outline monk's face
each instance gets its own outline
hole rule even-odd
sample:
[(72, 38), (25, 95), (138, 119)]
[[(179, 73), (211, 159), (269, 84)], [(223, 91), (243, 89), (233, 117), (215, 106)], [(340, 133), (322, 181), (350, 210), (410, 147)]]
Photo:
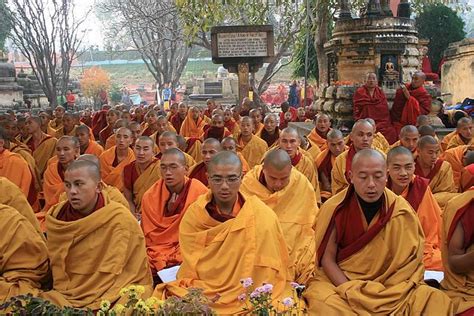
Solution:
[(224, 112), (224, 121), (227, 122), (231, 120), (232, 118), (232, 111), (228, 109), (227, 108)]
[(185, 116), (187, 113), (187, 107), (184, 103), (180, 103), (178, 107), (178, 113), (179, 113), (181, 117), (185, 117)]
[(240, 120), (240, 113), (238, 109), (236, 108), (234, 108), (230, 111), (232, 112), (232, 116), (236, 122), (239, 122)]
[(176, 141), (173, 137), (169, 137), (167, 136), (165, 137), (160, 137), (159, 140), (159, 146), (160, 152), (164, 153), (167, 150), (171, 148), (178, 148), (178, 145)]
[(131, 114), (128, 112), (123, 112), (121, 115), (121, 119), (127, 122), (127, 123), (131, 121)]
[(328, 138), (327, 141), (329, 150), (333, 156), (337, 157), (338, 156), (345, 150), (345, 145), (344, 138), (340, 137), (342, 138), (333, 138), (335, 139)]
[(199, 108), (195, 107), (194, 106), (191, 110), (192, 119), (197, 121), (200, 116), (200, 112)]
[(375, 88), (378, 84), (377, 78), (375, 74), (373, 73), (367, 75), (366, 84), (367, 87), (370, 88)]
[(161, 176), (165, 183), (169, 187), (175, 187), (180, 184), (184, 183), (186, 174), (188, 170), (186, 165), (179, 161), (178, 157), (175, 155), (163, 155), (163, 156), (160, 162), (160, 166)]
[(222, 116), (220, 115), (215, 115), (212, 117), (211, 126), (219, 128), (223, 128), (224, 126), (224, 120)]
[(203, 144), (201, 151), (203, 162), (207, 165), (213, 156), (217, 154), (220, 150), (220, 148), (217, 148), (217, 146), (210, 144)]
[(240, 122), (241, 135), (244, 136), (248, 136), (252, 135), (254, 128), (254, 127), (251, 120), (249, 119), (245, 119)]
[(415, 170), (415, 165), (412, 155), (408, 156), (403, 154), (399, 154), (399, 155), (392, 157), (388, 165), (388, 173), (392, 182), (400, 187), (404, 187), (408, 186), (413, 177)]
[(231, 151), (236, 152), (236, 145), (235, 141), (227, 140), (226, 140), (221, 143), (221, 145), (223, 150), (227, 151)]
[(18, 133), (18, 130), (16, 126), (15, 122), (11, 121), (7, 121), (2, 125), (6, 134), (7, 139), (10, 140), (14, 138)]
[(301, 143), (299, 136), (294, 133), (281, 133), (280, 136), (279, 140), (279, 144), (280, 148), (286, 151), (291, 158), (293, 158), (296, 154)]
[(214, 198), (218, 202), (224, 203), (228, 203), (236, 200), (238, 193), (240, 187), (242, 174), (239, 166), (228, 164), (226, 165), (214, 165), (208, 172), (209, 186)]
[(75, 124), (73, 117), (69, 115), (64, 115), (62, 119), (64, 130), (69, 132), (70, 131), (74, 128)]
[(272, 192), (277, 192), (283, 190), (289, 184), (292, 167), (290, 164), (281, 170), (276, 169), (272, 166), (267, 166), (263, 165), (263, 173), (265, 178), (266, 184), (267, 189)]
[(132, 142), (131, 131), (125, 128), (120, 128), (116, 133), (116, 145), (118, 149), (123, 150), (127, 149), (131, 144)]
[(277, 124), (276, 120), (274, 116), (270, 116), (266, 118), (264, 122), (264, 126), (265, 130), (269, 133), (274, 133), (276, 128)]
[(88, 132), (80, 130), (79, 132), (76, 132), (76, 137), (77, 137), (79, 141), (80, 147), (84, 148), (88, 146), (90, 141), (89, 138), (90, 136)]
[(250, 116), (254, 121), (256, 125), (262, 121), (262, 116), (260, 111), (256, 110), (255, 111), (251, 111)]
[(119, 118), (115, 111), (110, 111), (108, 113), (107, 111), (106, 119), (109, 126), (110, 124), (112, 127)]
[(171, 116), (175, 115), (178, 111), (178, 105), (177, 103), (173, 103), (170, 108), (170, 114)]
[(154, 125), (157, 121), (157, 115), (154, 113), (151, 113), (147, 114), (147, 123), (150, 125)]
[(400, 140), (401, 145), (406, 148), (413, 152), (415, 151), (419, 138), (419, 133), (417, 132), (408, 132), (401, 135)]
[(412, 79), (411, 84), (412, 88), (418, 88), (422, 86), (423, 86), (424, 82), (424, 78), (421, 76), (417, 74), (415, 74)]
[(329, 131), (331, 123), (330, 122), (329, 118), (326, 116), (320, 116), (316, 121), (316, 127), (318, 131), (322, 133), (326, 133)]
[(374, 157), (367, 157), (369, 158), (359, 159), (356, 164), (352, 164), (352, 169), (349, 173), (350, 178), (356, 192), (363, 200), (369, 203), (376, 202), (381, 196), (383, 194), (387, 179), (387, 173), (385, 161), (382, 159)]
[(129, 126), (129, 130), (131, 131), (132, 143), (133, 145), (140, 134), (141, 130), (140, 129), (140, 125), (138, 124), (132, 124), (130, 125)]
[(436, 162), (440, 154), (440, 146), (436, 144), (432, 145), (433, 144), (427, 144), (422, 147), (418, 147), (418, 156), (421, 163), (426, 166), (433, 166)]
[(39, 116), (41, 120), (42, 124), (42, 126), (47, 126), (47, 125), (49, 122), (50, 121), (49, 116), (47, 113), (41, 113)]
[(305, 119), (305, 117), (306, 113), (304, 108), (303, 107), (299, 107), (301, 108), (298, 108), (297, 113), (297, 115), (300, 120)]
[(212, 100), (207, 100), (206, 104), (208, 108), (211, 112), (216, 108), (216, 105), (214, 101)]
[(95, 180), (88, 168), (80, 168), (66, 171), (64, 178), (65, 189), (69, 202), (74, 209), (82, 213), (92, 210), (97, 201), (97, 195), (101, 192), (100, 181)]
[(151, 162), (151, 161), (154, 156), (154, 152), (153, 150), (154, 146), (153, 142), (152, 142), (148, 140), (137, 140), (134, 147), (134, 151), (137, 163), (142, 164), (148, 163)]
[(166, 131), (167, 131), (168, 127), (168, 122), (166, 118), (160, 118), (157, 122), (157, 130), (158, 134), (160, 134)]
[(56, 119), (62, 119), (63, 116), (65, 112), (65, 109), (62, 107), (56, 107), (54, 111), (54, 115)]
[(471, 123), (466, 123), (457, 128), (457, 131), (463, 138), (471, 140), (473, 136), (473, 124)]
[[(28, 118), (26, 121), (25, 126), (24, 124), (26, 131), (30, 134), (32, 134), (40, 130), (40, 126), (37, 121), (31, 118)], [(18, 125), (18, 129), (21, 133), (22, 131), (22, 129), (19, 123)]]
[(358, 151), (363, 149), (367, 149), (371, 148), (373, 140), (374, 134), (374, 130), (371, 124), (361, 124), (356, 126), (357, 127), (352, 130), (350, 137), (357, 152)]
[(75, 160), (79, 155), (79, 147), (75, 147), (73, 142), (71, 140), (67, 139), (61, 139), (57, 142), (56, 147), (56, 155), (58, 159), (59, 163), (63, 164), (61, 165), (66, 165)]

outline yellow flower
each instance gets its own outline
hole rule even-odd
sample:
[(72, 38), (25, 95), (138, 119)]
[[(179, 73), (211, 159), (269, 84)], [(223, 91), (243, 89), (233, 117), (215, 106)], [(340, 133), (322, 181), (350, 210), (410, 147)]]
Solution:
[(111, 303), (107, 300), (103, 300), (102, 302), (101, 300), (100, 306), (100, 310), (106, 312), (110, 309)]
[(135, 285), (131, 285), (128, 287), (128, 291), (131, 292), (135, 292), (136, 290), (136, 286)]
[(105, 312), (101, 310), (98, 310), (97, 315), (98, 316), (106, 316)]
[(121, 304), (116, 304), (113, 310), (115, 311), (117, 315), (121, 315), (124, 310), (125, 310), (125, 306)]
[(129, 290), (127, 289), (129, 288), (122, 288), (119, 293), (120, 296), (123, 296), (127, 294)]
[(145, 287), (141, 285), (137, 285), (136, 287), (136, 291), (140, 294), (143, 294), (145, 291)]
[(148, 307), (152, 308), (160, 301), (155, 297), (151, 297), (147, 299), (146, 300), (145, 302)]
[(141, 299), (135, 304), (135, 309), (142, 311), (140, 310), (142, 310), (146, 307), (146, 303)]
[(137, 299), (139, 297), (138, 293), (134, 292), (135, 291), (130, 291), (128, 296), (130, 300)]

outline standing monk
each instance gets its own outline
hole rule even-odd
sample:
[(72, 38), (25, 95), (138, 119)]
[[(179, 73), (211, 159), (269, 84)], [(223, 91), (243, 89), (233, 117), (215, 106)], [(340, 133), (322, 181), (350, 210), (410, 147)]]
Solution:
[(455, 147), (467, 145), (474, 145), (473, 134), (473, 127), (472, 118), (468, 117), (463, 117), (457, 122), (456, 135), (452, 137), (448, 144), (447, 149), (455, 148)]
[(48, 160), (53, 156), (55, 152), (56, 143), (57, 139), (41, 131), (41, 122), (39, 117), (35, 116), (32, 116), (27, 119), (26, 124), (30, 136), (25, 142), (30, 149), (35, 160), (37, 169), (41, 178), (46, 169)]
[(198, 180), (206, 186), (208, 186), (207, 168), (208, 164), (212, 157), (222, 150), (220, 143), (217, 139), (211, 138), (207, 138), (203, 143), (201, 148), (201, 152), (203, 161), (197, 164), (192, 167), (189, 173), (189, 178), (193, 178)]
[(234, 153), (226, 151), (215, 155), (209, 163), (208, 175), (210, 188), (208, 193), (199, 197), (187, 210), (181, 222), (179, 229), (180, 248), (183, 261), (178, 273), (176, 281), (160, 285), (155, 289), (154, 296), (163, 299), (173, 296), (181, 297), (187, 294), (189, 288), (201, 288), (205, 296), (211, 299), (219, 295), (219, 299), (209, 305), (218, 315), (230, 315), (242, 312), (245, 304), (238, 300), (238, 296), (243, 292), (240, 280), (244, 278), (252, 278), (255, 285), (271, 282), (273, 286), (272, 301), (276, 307), (278, 298), (287, 296), (289, 273), (288, 269), (290, 265), (287, 248), (278, 218), (273, 211), (255, 196), (244, 198), (239, 192), (242, 174), (240, 160)]
[(366, 84), (357, 89), (353, 98), (353, 114), (354, 120), (365, 119), (370, 118), (374, 120), (376, 124), (376, 130), (382, 133), (388, 142), (392, 145), (397, 139), (397, 134), (393, 126), (390, 118), (387, 100), (385, 94), (378, 86), (378, 81), (375, 73), (368, 73), (366, 79)]
[(203, 128), (206, 123), (201, 116), (199, 108), (194, 106), (195, 107), (191, 107), (187, 114), (186, 118), (183, 122), (180, 129), (179, 134), (184, 137), (194, 137), (199, 138), (203, 132)]
[(195, 179), (189, 179), (186, 176), (188, 170), (183, 152), (176, 148), (169, 148), (163, 152), (160, 163), (160, 167), (161, 179), (153, 184), (143, 195), (142, 203), (142, 217), (141, 224), (145, 237), (149, 263), (155, 280), (156, 272), (166, 268), (181, 264), (182, 260), (179, 244), (179, 226), (184, 215), (189, 205), (195, 201), (202, 194), (207, 193), (207, 188), (199, 181)]
[(277, 124), (277, 115), (274, 113), (270, 113), (265, 116), (264, 121), (264, 127), (260, 132), (255, 134), (260, 137), (262, 139), (267, 143), (268, 148), (270, 148), (278, 141), (279, 137), (280, 131)]
[(92, 154), (98, 157), (104, 152), (104, 150), (101, 145), (94, 141), (90, 140), (91, 130), (85, 125), (81, 125), (76, 127), (75, 134), (79, 142), (80, 146), (80, 154)]
[(144, 237), (139, 225), (128, 209), (121, 204), (111, 201), (107, 201), (101, 191), (101, 178), (98, 166), (93, 162), (81, 160), (70, 164), (64, 175), (64, 183), (68, 200), (58, 204), (47, 213), (46, 224), (48, 232), (48, 249), (54, 283), (51, 291), (41, 293), (41, 297), (59, 306), (71, 306), (77, 308), (89, 308), (93, 310), (98, 310), (101, 302), (105, 298), (112, 303), (124, 303), (128, 298), (123, 297), (120, 302), (120, 289), (130, 285), (140, 285), (144, 287), (144, 296), (149, 295), (152, 289), (152, 282), (147, 261)]
[(253, 123), (251, 117), (242, 117), (240, 124), (240, 134), (237, 139), (237, 151), (242, 153), (243, 156), (248, 163), (250, 168), (253, 168), (255, 165), (260, 164), (265, 153), (268, 149), (266, 142), (257, 136), (253, 135)]
[(416, 213), (420, 222), (425, 237), (424, 248), (423, 261), (425, 269), (443, 271), (443, 267), (441, 257), (441, 243), (440, 239), (441, 223), (441, 210), (431, 191), (428, 180), (414, 174), (415, 168), (414, 158), (410, 151), (405, 147), (399, 146), (390, 150), (387, 156), (388, 172), (389, 178), (386, 186), (397, 195), (401, 196), (408, 201)]
[(423, 232), (415, 213), (406, 200), (385, 188), (387, 177), (386, 163), (383, 154), (373, 149), (364, 149), (357, 152), (353, 158), (350, 176), (351, 185), (327, 201), (320, 210), (316, 227), (316, 267), (313, 279), (309, 281), (304, 295), (308, 303), (309, 315), (452, 315), (452, 305), (448, 297), (440, 291), (423, 283), (424, 272), (423, 261)]
[(312, 227), (318, 211), (317, 203), (313, 193), (313, 187), (303, 174), (292, 167), (291, 158), (283, 149), (273, 149), (266, 154), (262, 165), (255, 166), (243, 179), (241, 190), (244, 197), (256, 196), (275, 212), (280, 222), (285, 239), (288, 246), (290, 259), (294, 264), (290, 269), (290, 276), (292, 280), (300, 284), (305, 284), (311, 275), (314, 268), (315, 247), (314, 242), (314, 231)]

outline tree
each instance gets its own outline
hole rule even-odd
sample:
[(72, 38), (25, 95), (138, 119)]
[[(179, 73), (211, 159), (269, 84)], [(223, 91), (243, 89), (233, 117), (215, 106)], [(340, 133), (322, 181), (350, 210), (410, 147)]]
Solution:
[(458, 16), (454, 10), (442, 4), (430, 4), (422, 7), (422, 10), (416, 20), (416, 23), (420, 38), (424, 38), (429, 40), (428, 49), (428, 55), (431, 61), (433, 69), (436, 73), (436, 69), (437, 69), (445, 51), (449, 44), (461, 40), (465, 38), (464, 21)]
[(11, 27), (9, 24), (9, 17), (7, 16), (8, 12), (7, 8), (7, 4), (6, 0), (0, 0), (0, 50), (4, 50), (5, 48), (5, 41), (8, 36), (10, 32)]
[(308, 44), (307, 46), (306, 32), (298, 35), (295, 49), (293, 53), (293, 76), (298, 78), (305, 77), (305, 63), (306, 55), (308, 55), (308, 80), (318, 80), (319, 76), (318, 62), (317, 62), (315, 46), (314, 45), (314, 37), (312, 33), (309, 34)]
[(95, 104), (99, 104), (99, 94), (102, 90), (106, 92), (110, 89), (111, 83), (109, 74), (103, 69), (99, 67), (92, 67), (85, 70), (82, 78), (80, 81), (81, 89), (85, 96), (93, 98)]
[(10, 37), (14, 45), (27, 59), (49, 102), (52, 107), (57, 106), (58, 90), (63, 96), (66, 92), (72, 62), (77, 56), (79, 48), (85, 35), (80, 29), (86, 18), (87, 14), (77, 19), (74, 13), (75, 9), (73, 0), (10, 0), (10, 8), (6, 7), (0, 8), (2, 14), (8, 17), (8, 22), (12, 29)]

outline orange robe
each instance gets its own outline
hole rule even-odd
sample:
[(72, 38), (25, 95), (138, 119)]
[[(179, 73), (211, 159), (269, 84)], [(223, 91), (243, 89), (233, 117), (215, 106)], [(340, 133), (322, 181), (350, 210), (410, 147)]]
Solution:
[(187, 146), (187, 147), (184, 152), (188, 154), (193, 158), (196, 163), (202, 162), (201, 145), (202, 145), (200, 140), (198, 139), (200, 138), (188, 138), (187, 140), (186, 138)]
[(194, 179), (187, 179), (183, 190), (179, 194), (174, 204), (168, 208), (168, 202), (171, 196), (163, 180), (159, 180), (148, 189), (143, 196), (142, 203), (142, 217), (141, 224), (145, 237), (148, 258), (151, 269), (155, 272), (172, 266), (181, 264), (182, 260), (179, 244), (179, 226), (184, 215), (189, 205), (195, 201), (201, 195), (207, 193), (207, 188), (201, 183)]
[(60, 119), (55, 118), (51, 120), (48, 123), (47, 134), (51, 135), (55, 135), (56, 131), (63, 127), (62, 118)]
[(317, 129), (318, 128), (313, 128), (309, 134), (308, 133), (307, 139), (310, 141), (311, 145), (311, 146), (315, 146), (317, 147), (322, 151), (327, 148), (327, 144), (326, 135), (322, 135)]
[(260, 134), (264, 127), (264, 124), (260, 122), (259, 122), (257, 126), (254, 125), (254, 134), (256, 135)]
[(31, 191), (35, 191), (34, 185), (34, 179), (33, 174), (28, 164), (20, 155), (13, 153), (6, 149), (4, 149), (0, 154), (0, 176), (7, 178), (20, 188), (24, 195), (28, 197)]
[(113, 147), (114, 146), (116, 146), (116, 139), (115, 134), (112, 134), (112, 135), (108, 137), (105, 144), (104, 149), (107, 150)]
[(243, 201), (238, 201), (231, 215), (223, 214), (211, 203), (212, 193), (199, 196), (196, 202), (190, 205), (180, 224), (179, 231), (180, 248), (183, 262), (178, 272), (177, 280), (172, 282), (158, 285), (153, 295), (162, 299), (173, 296), (181, 297), (187, 294), (189, 288), (202, 288), (204, 296), (211, 298), (220, 295), (218, 300), (209, 305), (219, 315), (230, 315), (242, 313), (245, 303), (239, 301), (237, 297), (244, 292), (240, 280), (248, 277), (252, 278), (255, 285), (260, 285), (265, 282), (270, 282), (273, 286), (272, 298), (275, 307), (278, 301), (290, 294), (288, 268), (290, 264), (287, 247), (278, 219), (274, 212), (256, 197), (252, 196)]
[(242, 164), (242, 171), (244, 175), (250, 170), (250, 168), (246, 160), (240, 152), (236, 152), (236, 153), (240, 160)]
[(33, 146), (33, 141), (31, 137), (26, 141), (26, 145), (27, 144), (31, 150), (35, 159), (37, 168), (41, 178), (47, 167), (48, 160), (54, 156), (55, 152), (57, 139), (48, 135), (40, 143), (35, 149)]
[(442, 154), (440, 158), (446, 161), (451, 165), (453, 173), (454, 183), (457, 189), (459, 185), (462, 169), (464, 168), (463, 163), (463, 158), (466, 152), (470, 147), (466, 145), (464, 146), (460, 146), (447, 150)]
[(471, 188), (474, 184), (474, 163), (463, 168), (461, 175), (460, 184), (460, 188), (459, 192), (464, 192)]
[(123, 173), (124, 181), (124, 185), (132, 194), (134, 203), (136, 207), (137, 212), (139, 212), (141, 205), (142, 198), (145, 192), (156, 182), (161, 178), (160, 165), (160, 161), (155, 158), (141, 174), (139, 170), (136, 165), (136, 161), (131, 162), (131, 163), (124, 167)]
[(389, 143), (382, 133), (378, 132), (374, 135), (373, 142), (373, 147), (386, 154), (389, 151), (390, 147)]
[[(336, 157), (330, 152), (328, 148), (326, 148), (319, 154), (315, 160), (318, 172), (318, 178), (320, 182), (319, 185), (321, 189), (321, 178), (324, 177), (331, 183), (331, 171), (333, 167)], [(320, 195), (321, 193), (321, 197), (324, 201), (332, 196), (332, 191), (321, 190)]]
[(19, 154), (28, 164), (34, 178), (34, 183), (36, 191), (40, 192), (41, 188), (41, 178), (38, 171), (36, 164), (35, 158), (33, 156), (31, 151), (26, 144), (19, 142), (10, 142), (10, 146), (9, 150), (13, 153)]
[(458, 133), (456, 133), (450, 140), (448, 144), (447, 149), (455, 148), (455, 147), (468, 145), (469, 146), (473, 146), (474, 144), (474, 138), (469, 141), (466, 143), (464, 142)]
[(292, 165), (305, 176), (310, 182), (314, 190), (316, 197), (317, 202), (321, 204), (321, 196), (319, 184), (318, 173), (315, 163), (309, 153), (300, 149), (297, 153), (292, 159)]
[(108, 150), (104, 151), (100, 158), (101, 175), (102, 179), (106, 184), (114, 186), (123, 192), (123, 177), (122, 173), (125, 166), (132, 162), (135, 158), (133, 151), (128, 147), (128, 156), (119, 163), (116, 160), (116, 147), (113, 147)]
[(268, 149), (266, 142), (260, 138), (252, 134), (252, 137), (248, 143), (245, 145), (240, 136), (237, 140), (237, 152), (240, 152), (247, 162), (250, 168), (252, 168), (256, 165), (260, 163)]
[(448, 145), (451, 140), (451, 139), (457, 135), (457, 131), (455, 130), (444, 136), (441, 142), (441, 145), (442, 151), (446, 151), (448, 149)]
[(201, 117), (198, 118), (197, 122), (193, 120), (191, 111), (189, 111), (181, 127), (180, 132), (179, 134), (184, 137), (194, 137), (199, 138), (203, 133), (203, 128), (206, 123), (204, 119)]
[(88, 146), (84, 152), (80, 154), (91, 154), (96, 156), (99, 158), (100, 156), (104, 151), (103, 147), (96, 142), (94, 141), (90, 141)]

